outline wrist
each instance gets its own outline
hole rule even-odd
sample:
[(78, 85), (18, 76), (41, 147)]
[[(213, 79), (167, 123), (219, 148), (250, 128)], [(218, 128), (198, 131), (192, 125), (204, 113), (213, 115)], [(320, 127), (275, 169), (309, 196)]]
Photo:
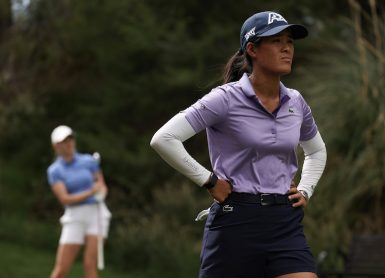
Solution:
[(206, 187), (204, 188), (209, 189), (213, 188), (216, 184), (218, 180), (218, 179), (217, 175), (213, 172), (212, 172), (209, 178), (206, 183), (201, 186)]
[(93, 186), (89, 191), (91, 196), (95, 194), (99, 191), (97, 187)]
[(309, 200), (309, 196), (307, 192), (303, 190), (299, 190), (299, 191), (306, 200), (307, 202)]
[(96, 193), (96, 191), (94, 189), (90, 189), (92, 190), (89, 190), (89, 195), (88, 193), (89, 197), (90, 197), (94, 196)]

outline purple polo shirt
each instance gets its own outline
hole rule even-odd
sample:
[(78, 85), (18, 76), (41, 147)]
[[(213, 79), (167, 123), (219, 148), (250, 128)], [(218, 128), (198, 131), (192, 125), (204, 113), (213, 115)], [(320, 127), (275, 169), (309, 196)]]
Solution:
[(289, 190), (291, 182), (295, 175), (298, 168), (296, 153), (296, 149), (300, 141), (306, 141), (312, 139), (317, 134), (317, 128), (310, 108), (298, 91), (287, 88), (281, 83), (280, 88), (280, 107), (273, 113), (267, 112), (260, 103), (254, 92), (252, 85), (246, 73), (240, 80), (217, 87), (183, 112), (186, 118), (197, 133), (206, 128), (210, 160), (214, 171), (218, 176), (231, 182), (236, 192), (260, 193), (275, 193), (284, 194)]

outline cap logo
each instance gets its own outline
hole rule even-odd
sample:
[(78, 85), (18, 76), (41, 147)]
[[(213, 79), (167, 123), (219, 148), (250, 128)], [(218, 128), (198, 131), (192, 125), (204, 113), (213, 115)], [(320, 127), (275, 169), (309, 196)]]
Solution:
[(286, 23), (288, 22), (280, 15), (281, 14), (275, 13), (271, 12), (273, 13), (269, 13), (268, 20), (268, 24), (270, 24), (274, 22), (275, 21), (282, 21)]
[(246, 41), (250, 38), (250, 37), (255, 35), (255, 29), (257, 28), (254, 27), (246, 33), (244, 37), (245, 37)]

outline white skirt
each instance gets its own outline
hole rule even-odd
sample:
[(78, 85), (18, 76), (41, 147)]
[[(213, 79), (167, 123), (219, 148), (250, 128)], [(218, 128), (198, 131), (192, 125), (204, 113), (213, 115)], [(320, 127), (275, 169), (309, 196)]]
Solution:
[(99, 202), (101, 203), (79, 205), (77, 206), (70, 206), (66, 207), (63, 216), (59, 219), (62, 226), (62, 230), (59, 242), (62, 244), (84, 244), (85, 237), (89, 235), (102, 236), (107, 239), (111, 215), (111, 214), (104, 202)]

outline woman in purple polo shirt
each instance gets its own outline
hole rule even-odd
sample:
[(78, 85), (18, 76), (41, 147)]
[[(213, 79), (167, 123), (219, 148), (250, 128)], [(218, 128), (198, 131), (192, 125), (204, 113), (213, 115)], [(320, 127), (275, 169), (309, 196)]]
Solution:
[[(245, 21), (240, 31), (240, 48), (227, 64), (224, 73), (224, 85), (215, 88), (192, 106), (173, 117), (152, 138), (151, 145), (165, 161), (200, 186), (205, 187), (216, 202), (211, 206), (205, 227), (202, 245), (200, 278), (274, 277), (287, 278), (317, 278), (314, 259), (305, 238), (302, 225), (303, 207), (307, 204), (324, 169), (326, 161), (326, 149), (309, 107), (299, 92), (284, 86), (280, 81), (281, 76), (291, 73), (294, 50), (293, 40), (306, 37), (308, 33), (304, 26), (289, 23), (279, 14), (267, 11), (255, 14)], [(183, 141), (206, 129), (212, 172), (206, 169), (189, 155), (183, 145)], [(298, 169), (296, 151), (298, 144), (303, 148), (305, 157), (300, 181), (297, 187), (290, 187)]]
[(59, 243), (55, 265), (50, 277), (53, 278), (66, 277), (82, 245), (84, 245), (84, 253), (83, 262), (85, 277), (98, 278), (97, 263), (97, 258), (99, 258), (99, 268), (102, 263), (100, 255), (100, 246), (102, 240), (107, 237), (109, 222), (111, 215), (103, 201), (106, 194), (107, 190), (103, 175), (95, 158), (92, 155), (76, 153), (74, 133), (71, 128), (67, 126), (62, 125), (57, 127), (52, 131), (51, 138), (52, 145), (54, 150), (57, 155), (57, 159), (50, 165), (47, 171), (48, 180), (52, 190), (56, 197), (65, 208), (65, 213), (60, 219), (62, 226), (62, 230)]

